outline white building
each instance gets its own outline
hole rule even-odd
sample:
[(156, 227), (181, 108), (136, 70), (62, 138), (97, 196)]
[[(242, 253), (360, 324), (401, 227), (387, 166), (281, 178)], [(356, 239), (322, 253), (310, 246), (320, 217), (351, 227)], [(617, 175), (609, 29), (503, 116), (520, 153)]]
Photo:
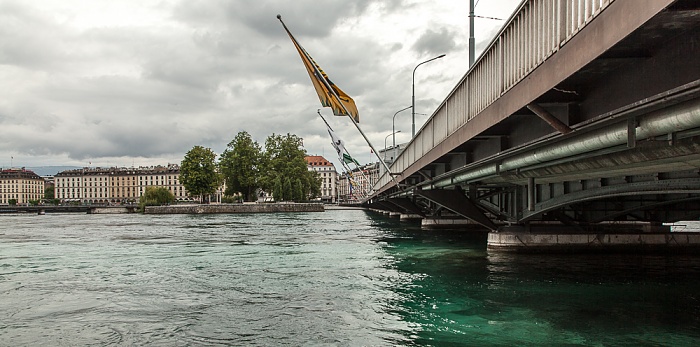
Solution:
[(335, 203), (337, 200), (337, 173), (333, 164), (321, 156), (306, 156), (305, 159), (307, 163), (307, 167), (309, 171), (316, 171), (321, 179), (321, 200), (324, 202)]
[(96, 203), (100, 204), (113, 203), (133, 203), (138, 202), (146, 187), (165, 187), (174, 195), (177, 200), (185, 200), (189, 199), (186, 189), (179, 181), (180, 167), (176, 164), (170, 164), (166, 166), (162, 166), (131, 168), (85, 168), (60, 172), (54, 178), (54, 186), (55, 198), (65, 202)]
[(18, 204), (27, 204), (30, 200), (41, 201), (44, 197), (44, 179), (39, 176), (31, 170), (27, 170), (23, 168), (12, 168), (8, 169), (0, 170), (0, 204), (7, 205), (12, 201)]

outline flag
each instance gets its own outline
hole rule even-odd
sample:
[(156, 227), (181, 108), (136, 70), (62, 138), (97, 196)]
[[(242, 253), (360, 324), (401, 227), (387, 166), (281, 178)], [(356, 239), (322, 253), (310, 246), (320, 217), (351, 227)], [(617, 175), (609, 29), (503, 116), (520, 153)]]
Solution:
[(339, 159), (346, 163), (354, 163), (358, 166), (361, 166), (355, 159), (350, 156), (344, 146), (344, 142), (338, 137), (330, 126), (319, 112), (319, 116), (323, 119), (327, 127), (327, 130), (332, 140), (332, 144), (337, 153)]
[(359, 123), (359, 114), (354, 100), (333, 83), (326, 74), (311, 57), (306, 51), (296, 40), (278, 15), (277, 17), (283, 25), (294, 45), (300, 55), (301, 59), (305, 66), (323, 107), (332, 107), (334, 115), (339, 116), (343, 116), (347, 115), (354, 119), (355, 123)]
[(331, 137), (333, 146), (336, 151), (339, 158), (345, 163), (354, 163), (358, 166), (361, 166), (355, 159), (350, 156), (344, 146), (344, 142), (335, 134), (327, 123), (327, 128), (328, 132)]
[(345, 154), (347, 151), (344, 146), (344, 145), (343, 141), (339, 138), (337, 136), (332, 129), (328, 124), (327, 125), (326, 123), (328, 132), (331, 137), (332, 140), (332, 144), (336, 151), (339, 158), (342, 158), (343, 154)]
[(349, 155), (345, 153), (343, 153), (342, 158), (345, 163), (354, 163), (358, 166), (360, 166), (360, 164), (353, 158)]

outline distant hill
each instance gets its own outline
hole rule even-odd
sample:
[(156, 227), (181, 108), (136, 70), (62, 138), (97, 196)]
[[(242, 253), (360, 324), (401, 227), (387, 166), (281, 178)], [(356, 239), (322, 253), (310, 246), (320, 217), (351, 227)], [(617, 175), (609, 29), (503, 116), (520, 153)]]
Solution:
[(26, 167), (26, 169), (34, 172), (40, 176), (51, 176), (55, 175), (59, 172), (76, 169), (80, 169), (82, 167), (74, 166), (42, 166), (38, 167)]

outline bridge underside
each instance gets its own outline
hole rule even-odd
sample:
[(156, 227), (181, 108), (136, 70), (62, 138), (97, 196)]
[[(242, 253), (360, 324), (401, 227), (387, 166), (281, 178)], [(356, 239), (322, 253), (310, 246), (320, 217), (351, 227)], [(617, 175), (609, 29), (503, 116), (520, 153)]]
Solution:
[[(401, 184), (383, 190), (367, 203), (370, 207), (406, 213), (419, 213), (427, 217), (456, 216), (469, 219), (492, 231), (505, 226), (555, 228), (580, 232), (598, 231), (622, 225), (649, 231), (662, 223), (700, 219), (700, 63), (700, 2), (687, 0), (676, 2), (604, 52), (581, 69), (560, 80), (555, 87), (530, 98), (517, 111), (479, 133), (444, 151), (437, 160), (419, 161), (409, 170), (395, 175)], [(599, 35), (601, 30), (616, 30), (602, 15), (585, 28), (587, 35)], [(534, 70), (533, 77), (519, 82), (518, 90), (536, 90), (540, 82), (536, 74), (546, 72)], [(613, 3), (623, 10), (634, 11), (632, 1)], [(569, 51), (591, 49), (583, 42)], [(546, 62), (537, 70), (550, 68)]]

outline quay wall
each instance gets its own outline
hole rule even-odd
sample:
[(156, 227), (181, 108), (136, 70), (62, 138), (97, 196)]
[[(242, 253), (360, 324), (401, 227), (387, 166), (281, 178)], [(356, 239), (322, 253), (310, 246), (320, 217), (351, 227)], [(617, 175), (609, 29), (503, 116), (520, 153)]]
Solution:
[(145, 207), (144, 214), (219, 214), (242, 213), (266, 213), (289, 212), (324, 212), (324, 205), (316, 203), (282, 203), (278, 204), (272, 203), (265, 203), (263, 204), (227, 204), (205, 205), (182, 205), (160, 206), (149, 206)]
[(136, 211), (136, 207), (130, 206), (132, 207), (95, 207), (91, 208), (88, 210), (88, 214), (120, 214), (135, 213)]

